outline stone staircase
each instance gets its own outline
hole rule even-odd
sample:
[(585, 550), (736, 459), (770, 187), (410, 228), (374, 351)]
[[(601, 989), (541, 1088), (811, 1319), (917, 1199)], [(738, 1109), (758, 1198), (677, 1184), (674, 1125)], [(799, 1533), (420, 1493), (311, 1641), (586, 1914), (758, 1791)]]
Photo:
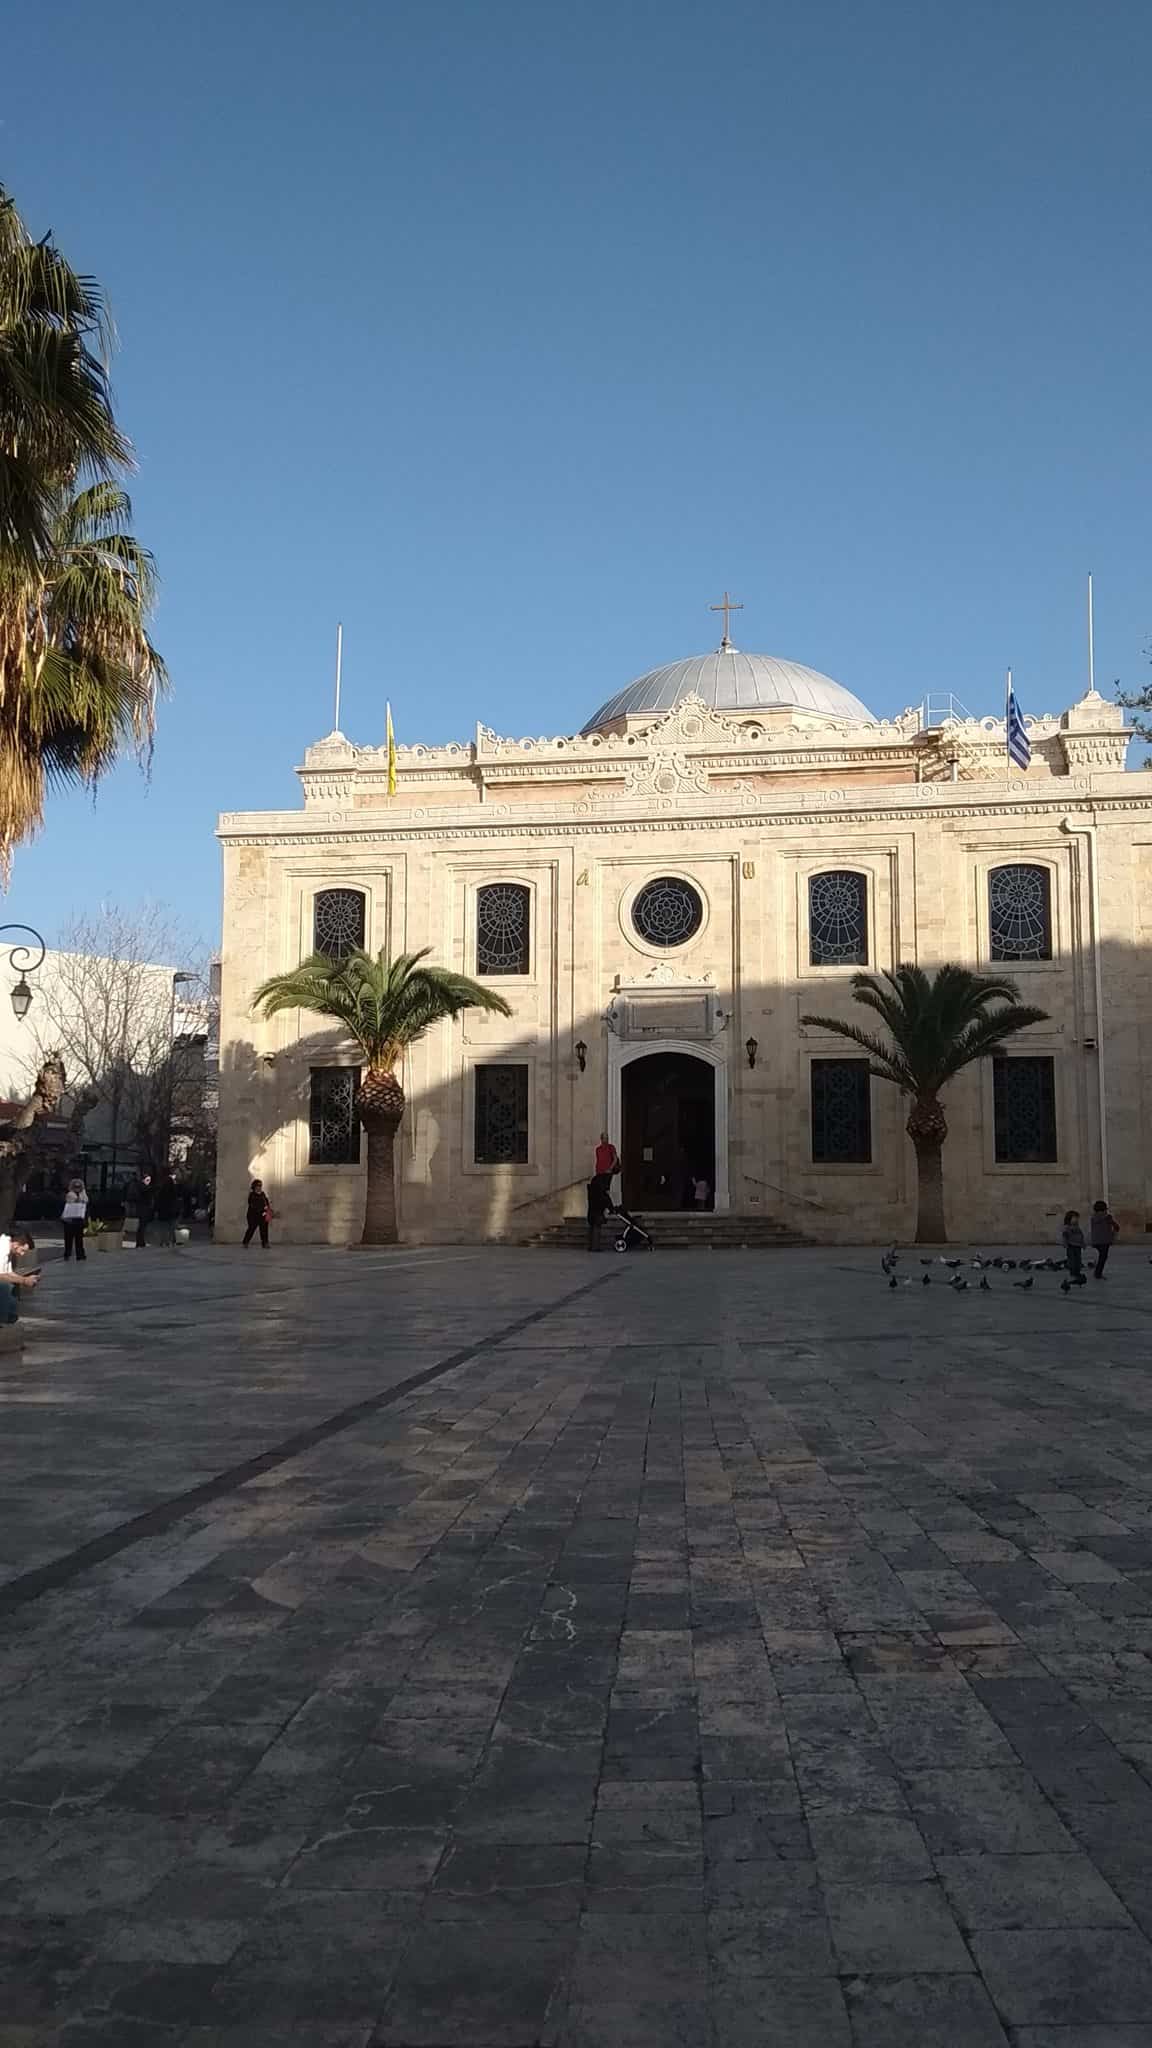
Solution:
[[(658, 1249), (774, 1249), (808, 1245), (816, 1241), (764, 1213), (699, 1213), (691, 1211), (639, 1212)], [(542, 1230), (530, 1240), (532, 1244), (543, 1247), (585, 1250), (587, 1245), (587, 1224), (583, 1218), (569, 1217)], [(601, 1229), (601, 1248), (611, 1250), (613, 1241), (610, 1218)]]

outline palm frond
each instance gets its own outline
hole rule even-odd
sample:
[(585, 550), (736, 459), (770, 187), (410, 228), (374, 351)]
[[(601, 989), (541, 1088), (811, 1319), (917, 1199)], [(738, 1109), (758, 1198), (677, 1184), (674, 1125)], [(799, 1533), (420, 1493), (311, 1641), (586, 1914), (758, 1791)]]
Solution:
[(992, 1013), (972, 1023), (956, 1038), (952, 1052), (942, 1061), (939, 1085), (952, 1078), (965, 1066), (980, 1058), (995, 1055), (1008, 1039), (1036, 1024), (1048, 1021), (1047, 1014), (1038, 1008), (1021, 1004)]
[(132, 451), (114, 416), (107, 367), (113, 335), (100, 287), (70, 267), (49, 236), (35, 242), (8, 193), (0, 189), (0, 866), (6, 869), (14, 845), (33, 834), (40, 821), (47, 782), (92, 781), (112, 765), (127, 744), (148, 754), (157, 698), (166, 686), (166, 671), (147, 629), (157, 585), (153, 560), (131, 533), (131, 505), (119, 479), (132, 465)]
[(389, 1068), (436, 1024), (473, 1007), (506, 1016), (512, 1014), (504, 997), (463, 975), (425, 963), (428, 950), (389, 958), (384, 950), (375, 956), (356, 948), (339, 960), (314, 952), (293, 971), (267, 979), (256, 992), (252, 1007), (269, 1016), (288, 1009), (304, 1009), (340, 1022), (361, 1047), (369, 1066)]
[(803, 1021), (830, 1029), (868, 1052), (876, 1071), (919, 1099), (931, 1098), (966, 1065), (995, 1051), (1007, 1037), (1046, 1019), (1046, 1012), (1021, 1003), (1015, 982), (1001, 975), (982, 975), (948, 962), (931, 975), (916, 965), (906, 963), (882, 974), (860, 973), (852, 978), (853, 999), (882, 1019), (890, 1036), (886, 1039), (835, 1018), (807, 1018)]
[(876, 1035), (851, 1022), (828, 1016), (804, 1014), (800, 1021), (805, 1025), (826, 1030), (852, 1043), (868, 1054), (872, 1065), (871, 1070), (880, 1078), (887, 1079), (903, 1091), (907, 1091), (913, 1084), (910, 1074), (898, 1050)]

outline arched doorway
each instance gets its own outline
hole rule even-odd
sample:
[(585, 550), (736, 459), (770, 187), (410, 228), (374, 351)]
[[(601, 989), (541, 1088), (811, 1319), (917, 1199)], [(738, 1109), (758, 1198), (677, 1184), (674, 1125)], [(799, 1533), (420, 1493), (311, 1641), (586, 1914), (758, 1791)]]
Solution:
[(690, 1182), (696, 1177), (708, 1180), (711, 1207), (716, 1184), (715, 1073), (711, 1063), (686, 1053), (663, 1051), (630, 1060), (621, 1073), (622, 1182), (625, 1204), (645, 1210), (672, 1210), (693, 1206)]

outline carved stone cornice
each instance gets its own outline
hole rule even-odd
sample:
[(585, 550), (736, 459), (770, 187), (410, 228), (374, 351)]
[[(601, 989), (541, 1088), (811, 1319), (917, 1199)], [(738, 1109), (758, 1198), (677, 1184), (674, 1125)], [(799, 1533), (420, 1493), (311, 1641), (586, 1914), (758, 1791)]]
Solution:
[(1069, 773), (1089, 771), (1123, 771), (1125, 759), (1130, 736), (1126, 733), (1092, 736), (1065, 732), (1060, 735), (1060, 746)]
[(656, 815), (607, 818), (583, 814), (574, 806), (553, 818), (520, 821), (514, 815), (482, 822), (484, 812), (472, 812), (467, 822), (450, 823), (439, 817), (399, 822), (394, 826), (360, 825), (355, 819), (331, 821), (332, 829), (318, 830), (301, 813), (298, 826), (279, 823), (262, 830), (250, 817), (226, 815), (219, 822), (218, 835), (226, 845), (304, 849), (322, 846), (402, 848), (412, 844), (473, 844), (617, 838), (625, 831), (631, 836), (666, 835), (670, 828), (704, 833), (757, 830), (780, 835), (826, 824), (889, 830), (905, 827), (926, 816), (990, 824), (1006, 818), (1038, 820), (1084, 810), (1098, 818), (1136, 812), (1152, 822), (1152, 776), (1147, 794), (1124, 797), (1091, 793), (1091, 778), (1067, 778), (1014, 792), (1012, 800), (990, 794), (986, 802), (973, 801), (973, 785), (899, 785), (885, 800), (854, 808), (848, 791), (806, 792), (794, 809), (776, 799), (771, 806), (726, 806), (709, 811), (679, 805)]

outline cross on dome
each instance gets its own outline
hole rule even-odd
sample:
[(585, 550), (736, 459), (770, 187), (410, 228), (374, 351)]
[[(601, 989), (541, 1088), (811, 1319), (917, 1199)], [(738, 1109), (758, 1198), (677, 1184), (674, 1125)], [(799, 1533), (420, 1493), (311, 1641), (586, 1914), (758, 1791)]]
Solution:
[(724, 627), (720, 648), (722, 652), (732, 651), (732, 645), (729, 634), (730, 612), (744, 608), (742, 602), (733, 601), (725, 588), (722, 601), (709, 607), (711, 612), (724, 612)]

